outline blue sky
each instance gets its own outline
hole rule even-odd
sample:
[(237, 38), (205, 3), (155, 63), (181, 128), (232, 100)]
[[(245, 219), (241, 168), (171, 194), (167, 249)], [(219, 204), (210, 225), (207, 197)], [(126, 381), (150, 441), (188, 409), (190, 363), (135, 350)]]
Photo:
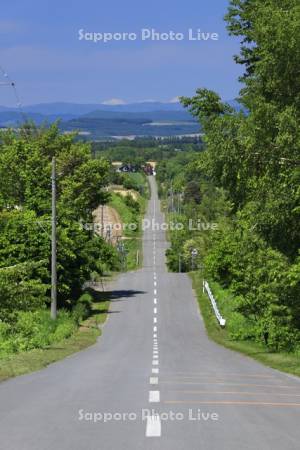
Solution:
[[(56, 0), (11, 0), (1, 5), (0, 30), (0, 64), (16, 82), (20, 96), (24, 104), (60, 101), (87, 103), (99, 103), (114, 98), (129, 102), (148, 100), (168, 101), (179, 95), (191, 95), (197, 87), (206, 87), (216, 90), (226, 99), (234, 98), (238, 93), (240, 87), (237, 81), (242, 69), (234, 63), (232, 56), (238, 52), (239, 42), (227, 34), (223, 18), (229, 1), (221, 0), (154, 0), (145, 2), (141, 0), (74, 0), (70, 1)], [(127, 41), (111, 42), (107, 44), (78, 41), (78, 29), (94, 32), (131, 32), (139, 34), (142, 28), (153, 28), (161, 32), (173, 31), (186, 33), (189, 28), (219, 33), (219, 40), (203, 42), (179, 41)], [(14, 99), (9, 89), (0, 86), (0, 105), (13, 106)]]

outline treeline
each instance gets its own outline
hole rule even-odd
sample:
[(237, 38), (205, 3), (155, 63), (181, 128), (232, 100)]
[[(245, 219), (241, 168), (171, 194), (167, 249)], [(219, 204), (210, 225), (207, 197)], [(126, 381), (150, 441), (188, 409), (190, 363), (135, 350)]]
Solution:
[[(199, 215), (206, 222), (218, 221), (218, 230), (205, 232), (186, 231), (172, 232), (172, 245), (168, 257), (170, 267), (176, 270), (174, 259), (180, 249), (198, 248), (198, 261), (207, 276), (217, 281), (232, 292), (233, 319), (238, 325), (234, 327), (233, 338), (263, 340), (271, 349), (297, 351), (300, 347), (300, 260), (299, 256), (300, 140), (300, 12), (298, 0), (233, 0), (226, 17), (229, 33), (242, 39), (240, 55), (236, 56), (236, 62), (245, 66), (245, 73), (241, 80), (244, 86), (240, 94), (240, 101), (249, 113), (236, 112), (228, 105), (223, 103), (217, 93), (204, 89), (199, 89), (193, 98), (182, 98), (182, 102), (201, 123), (205, 136), (205, 151), (182, 170), (176, 159), (160, 165), (158, 175), (164, 192), (173, 196), (173, 215), (174, 211), (174, 197), (183, 191), (184, 199), (180, 213), (185, 219)], [(184, 259), (186, 271), (190, 268), (188, 258)], [(168, 180), (170, 173), (173, 180), (171, 185)]]
[(158, 139), (148, 139), (136, 139), (132, 141), (125, 140), (117, 142), (92, 142), (92, 152), (95, 157), (104, 157), (111, 161), (121, 161), (124, 163), (130, 162), (132, 164), (136, 162), (140, 164), (150, 160), (158, 161), (167, 159), (182, 151), (202, 151), (202, 141), (198, 138), (180, 138)]
[[(93, 232), (86, 230), (83, 224), (92, 222), (92, 211), (100, 204), (106, 203), (110, 198), (105, 188), (110, 178), (110, 163), (103, 158), (92, 159), (90, 145), (74, 141), (74, 136), (60, 134), (56, 126), (41, 130), (26, 126), (18, 132), (7, 131), (0, 134), (0, 353), (7, 353), (46, 345), (70, 335), (76, 325), (88, 312), (90, 306), (86, 300), (81, 301), (82, 288), (85, 282), (108, 270), (119, 268), (119, 261), (116, 250)], [(57, 164), (57, 217), (58, 305), (60, 311), (57, 322), (50, 321), (48, 309), (50, 296), (51, 206), (51, 161), (55, 155)]]

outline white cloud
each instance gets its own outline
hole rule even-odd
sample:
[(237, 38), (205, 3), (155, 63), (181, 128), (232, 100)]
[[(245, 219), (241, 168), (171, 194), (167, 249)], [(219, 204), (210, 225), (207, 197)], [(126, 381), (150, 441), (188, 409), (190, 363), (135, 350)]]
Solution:
[(179, 101), (179, 96), (177, 96), (173, 98), (168, 101), (168, 103), (179, 103), (180, 99)]
[(124, 100), (116, 98), (113, 98), (102, 102), (101, 104), (106, 105), (116, 106), (117, 105), (124, 105), (127, 103)]

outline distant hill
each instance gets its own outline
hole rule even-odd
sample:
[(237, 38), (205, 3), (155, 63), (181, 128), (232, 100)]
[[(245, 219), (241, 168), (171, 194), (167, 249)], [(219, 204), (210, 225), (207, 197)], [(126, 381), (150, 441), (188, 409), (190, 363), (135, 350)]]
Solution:
[[(81, 104), (73, 103), (58, 102), (54, 103), (46, 103), (31, 105), (27, 105), (22, 108), (24, 112), (47, 115), (71, 115), (78, 116), (87, 114), (97, 110), (112, 112), (137, 112), (170, 111), (182, 111), (185, 109), (178, 103), (143, 102), (120, 105), (90, 104)], [(14, 111), (14, 112), (18, 111), (17, 108), (0, 107), (0, 112)]]
[(148, 102), (141, 103), (134, 103), (122, 105), (87, 104), (58, 103), (50, 104), (45, 104), (29, 106), (25, 108), (26, 111), (37, 112), (44, 114), (55, 114), (59, 113), (64, 114), (71, 114), (82, 115), (90, 113), (96, 110), (99, 110), (109, 112), (135, 112), (139, 113), (142, 112), (165, 111), (182, 111), (184, 109), (180, 103), (170, 103)]
[(96, 104), (82, 104), (70, 103), (59, 102), (55, 103), (46, 103), (26, 106), (22, 109), (26, 112), (31, 113), (37, 113), (45, 115), (67, 115), (78, 116), (86, 114), (98, 108), (100, 106)]
[(17, 126), (21, 124), (26, 120), (30, 120), (34, 122), (38, 125), (45, 123), (50, 124), (58, 120), (63, 121), (67, 121), (73, 119), (77, 117), (76, 115), (58, 114), (45, 115), (38, 113), (31, 113), (25, 112), (23, 115), (21, 111), (13, 111), (9, 110), (7, 111), (3, 111), (2, 112), (0, 108), (0, 127), (10, 127)]
[(125, 118), (133, 120), (136, 119), (142, 119), (154, 121), (196, 121), (189, 112), (183, 109), (180, 111), (165, 111), (161, 110), (145, 111), (134, 112), (120, 111), (109, 111), (100, 109), (93, 111), (81, 117), (82, 118), (88, 118), (111, 119), (116, 119)]
[[(77, 130), (90, 139), (96, 139), (101, 137), (135, 135), (150, 136), (173, 136), (179, 134), (190, 134), (199, 132), (199, 122), (179, 103), (144, 102), (121, 105), (84, 104), (58, 102), (56, 103), (47, 103), (27, 106), (23, 108), (24, 116), (15, 108), (0, 107), (0, 127), (17, 127), (24, 121), (24, 117), (35, 122), (37, 125), (52, 123), (60, 119), (60, 127), (63, 132)], [(227, 102), (237, 110), (242, 110), (242, 107), (235, 99)]]
[(63, 123), (61, 125), (62, 131), (68, 131), (79, 130), (84, 135), (91, 139), (97, 139), (105, 137), (118, 136), (172, 136), (186, 134), (192, 134), (199, 133), (200, 128), (199, 123), (191, 120), (189, 121), (154, 121), (141, 116), (142, 117), (130, 117), (128, 113), (124, 113), (122, 117), (110, 118), (80, 117)]
[[(31, 105), (27, 105), (22, 108), (24, 112), (58, 117), (67, 115), (76, 117), (92, 113), (95, 111), (135, 113), (165, 111), (171, 112), (172, 111), (186, 111), (179, 102), (175, 103), (154, 102), (148, 101), (150, 102), (144, 102), (116, 105), (109, 105), (97, 103), (87, 104), (70, 103), (64, 102), (44, 103)], [(18, 108), (11, 108), (0, 105), (0, 112), (18, 112)], [(229, 100), (228, 103), (239, 110), (242, 106), (235, 100)]]

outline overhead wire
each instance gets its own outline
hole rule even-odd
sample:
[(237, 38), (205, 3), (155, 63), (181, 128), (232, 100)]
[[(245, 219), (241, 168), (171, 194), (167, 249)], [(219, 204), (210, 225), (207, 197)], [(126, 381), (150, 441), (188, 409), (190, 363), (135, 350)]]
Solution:
[[(0, 86), (6, 86), (11, 87), (15, 99), (18, 112), (19, 112), (23, 122), (25, 123), (28, 122), (28, 118), (25, 112), (24, 111), (20, 96), (17, 89), (15, 81), (13, 81), (9, 75), (0, 64), (0, 74), (4, 79), (6, 81), (0, 81)], [(26, 134), (27, 136), (27, 132), (25, 129)]]

